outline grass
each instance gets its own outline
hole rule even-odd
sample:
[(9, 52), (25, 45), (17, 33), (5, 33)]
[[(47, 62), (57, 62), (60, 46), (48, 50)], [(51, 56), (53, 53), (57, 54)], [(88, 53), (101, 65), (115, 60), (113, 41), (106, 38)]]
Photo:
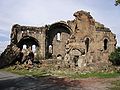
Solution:
[(111, 84), (114, 86), (108, 89), (112, 90), (120, 90), (120, 80), (116, 80), (118, 81), (115, 81), (111, 83)]
[(103, 73), (99, 72), (95, 72), (87, 73), (83, 73), (71, 71), (55, 71), (51, 73), (55, 73), (53, 74), (60, 76), (64, 76), (75, 79), (84, 78), (94, 77), (97, 78), (112, 78), (119, 77), (120, 75), (120, 73), (115, 72), (111, 73), (109, 73), (101, 72)]
[(111, 78), (120, 77), (120, 73), (114, 72), (110, 73), (112, 72), (109, 73), (103, 72), (92, 72), (82, 73), (78, 71), (74, 71), (69, 69), (66, 69), (56, 70), (49, 67), (50, 68), (43, 68), (45, 67), (38, 68), (34, 68), (29, 70), (23, 69), (14, 69), (14, 68), (12, 65), (11, 67), (5, 68), (3, 70), (11, 72), (16, 74), (30, 76), (38, 77), (50, 75), (52, 76), (65, 77), (72, 78), (72, 79), (87, 78), (91, 77), (98, 78)]
[(43, 69), (29, 69), (31, 70), (23, 69), (14, 69), (16, 70), (12, 69), (15, 67), (10, 67), (6, 68), (2, 69), (2, 70), (14, 73), (16, 74), (28, 76), (39, 77), (47, 75), (47, 72)]
[[(65, 68), (57, 70), (53, 68), (51, 67), (53, 66), (47, 67), (35, 68), (28, 70), (24, 68), (20, 69), (15, 69), (15, 68), (14, 66), (10, 66), (12, 67), (8, 67), (3, 69), (2, 70), (10, 72), (21, 75), (27, 76), (31, 76), (39, 78), (39, 77), (50, 76), (62, 77), (62, 78), (66, 77), (70, 79), (74, 79), (89, 78), (115, 78), (120, 77), (120, 72), (114, 72), (116, 71), (110, 72), (91, 72), (81, 73), (80, 71), (76, 71), (69, 69), (65, 69)], [(114, 81), (110, 84), (114, 85), (108, 89), (112, 90), (120, 90), (120, 81)]]

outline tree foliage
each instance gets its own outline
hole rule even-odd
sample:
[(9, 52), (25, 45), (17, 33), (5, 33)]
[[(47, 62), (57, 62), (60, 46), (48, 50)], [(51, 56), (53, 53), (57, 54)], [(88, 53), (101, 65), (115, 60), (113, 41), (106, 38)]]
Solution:
[(120, 0), (115, 0), (115, 5), (117, 5), (115, 6), (120, 5)]
[(112, 63), (114, 65), (120, 65), (120, 47), (119, 47), (115, 49), (115, 51), (110, 54), (109, 59)]

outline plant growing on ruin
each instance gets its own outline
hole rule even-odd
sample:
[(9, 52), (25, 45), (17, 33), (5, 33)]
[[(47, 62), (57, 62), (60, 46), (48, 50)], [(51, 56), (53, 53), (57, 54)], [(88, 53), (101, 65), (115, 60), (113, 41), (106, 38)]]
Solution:
[(120, 0), (115, 0), (115, 5), (117, 5), (115, 6), (120, 5)]
[(112, 63), (114, 65), (120, 65), (120, 47), (119, 47), (115, 49), (115, 51), (110, 54), (109, 59)]
[(36, 53), (35, 58), (35, 60), (39, 61), (40, 60), (44, 59), (42, 56), (40, 51), (39, 50), (38, 48), (35, 53)]

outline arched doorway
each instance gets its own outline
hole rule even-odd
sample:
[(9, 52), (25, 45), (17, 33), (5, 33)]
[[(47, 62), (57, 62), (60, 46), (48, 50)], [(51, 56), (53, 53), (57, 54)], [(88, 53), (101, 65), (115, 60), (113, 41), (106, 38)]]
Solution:
[(82, 54), (80, 50), (75, 48), (71, 50), (70, 53), (71, 59), (74, 66), (78, 66), (78, 62), (79, 58), (81, 55)]
[(26, 59), (28, 57), (32, 59), (33, 61), (34, 59), (34, 58), (36, 54), (36, 53), (39, 49), (40, 45), (39, 47), (39, 43), (38, 40), (32, 37), (28, 36), (25, 37), (24, 37), (17, 43), (17, 47), (20, 48), (21, 52), (22, 54), (23, 52), (23, 58)]
[[(71, 31), (70, 27), (67, 27), (69, 26), (63, 23), (59, 23), (61, 22), (53, 24), (52, 24), (46, 34), (47, 35), (46, 46), (46, 58), (51, 58), (52, 57), (52, 56), (57, 58), (58, 53), (59, 54), (63, 57), (65, 54), (65, 46), (66, 42), (70, 36), (71, 35)], [(50, 45), (52, 50), (48, 50), (50, 49)], [(48, 52), (51, 51), (53, 52)], [(49, 57), (50, 55), (51, 57)]]
[(39, 43), (38, 40), (32, 37), (28, 36), (27, 36), (25, 37), (24, 37), (19, 41), (17, 45), (20, 49), (20, 50), (25, 49), (30, 49), (32, 52), (32, 49), (36, 49), (34, 48), (39, 47)]

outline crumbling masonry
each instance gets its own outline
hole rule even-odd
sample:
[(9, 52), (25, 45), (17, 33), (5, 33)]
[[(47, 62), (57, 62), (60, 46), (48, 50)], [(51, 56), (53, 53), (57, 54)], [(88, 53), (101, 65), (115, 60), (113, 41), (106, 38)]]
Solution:
[[(18, 48), (17, 49), (13, 51), (18, 51), (17, 55), (18, 55), (23, 52), (23, 57), (22, 55), (21, 60), (24, 58), (25, 54), (30, 53), (28, 52), (33, 52), (34, 56), (39, 58), (39, 60), (49, 60), (47, 59), (55, 60), (53, 59), (62, 60), (67, 65), (74, 65), (80, 67), (84, 66), (90, 63), (101, 62), (108, 62), (108, 55), (112, 52), (113, 52), (116, 46), (116, 38), (115, 34), (113, 34), (109, 28), (104, 27), (104, 25), (97, 22), (96, 22), (90, 14), (89, 12), (82, 11), (78, 11), (74, 13), (75, 18), (74, 20), (70, 20), (66, 22), (64, 21), (57, 22), (52, 24), (53, 25), (47, 25), (43, 27), (42, 27), (21, 26), (17, 24), (12, 27), (11, 38), (11, 43), (9, 46)], [(14, 61), (14, 60), (10, 59), (13, 61), (9, 62), (10, 63)]]

